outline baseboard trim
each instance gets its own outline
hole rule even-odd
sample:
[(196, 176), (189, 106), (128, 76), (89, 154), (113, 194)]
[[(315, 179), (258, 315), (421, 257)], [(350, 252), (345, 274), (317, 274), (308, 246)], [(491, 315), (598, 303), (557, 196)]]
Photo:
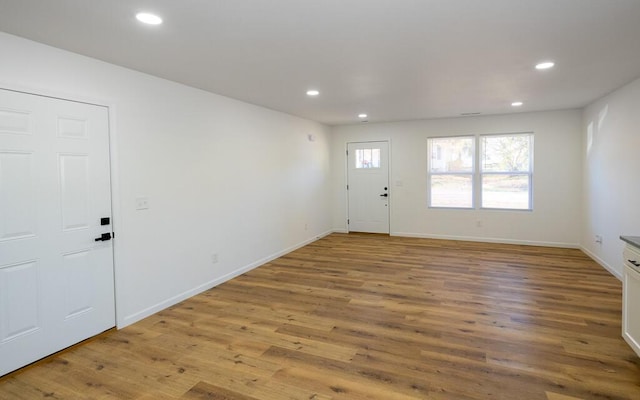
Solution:
[(117, 323), (117, 329), (121, 329), (187, 299), (219, 285), (236, 277), (252, 270), (271, 261), (316, 241), (334, 232), (332, 229), (303, 241), (297, 244), (258, 260), (212, 280), (151, 306), (145, 309), (125, 317)]
[(518, 240), (502, 238), (490, 238), (469, 236), (439, 235), (417, 233), (401, 232), (391, 232), (390, 236), (421, 238), (432, 239), (453, 240), (491, 243), (510, 244), (547, 247), (570, 248), (580, 249), (578, 244), (571, 243), (555, 242), (530, 241), (526, 240)]
[(604, 268), (614, 276), (620, 280), (621, 282), (623, 279), (622, 274), (618, 271), (612, 267), (602, 259), (592, 252), (583, 246), (580, 246), (580, 250), (583, 252)]

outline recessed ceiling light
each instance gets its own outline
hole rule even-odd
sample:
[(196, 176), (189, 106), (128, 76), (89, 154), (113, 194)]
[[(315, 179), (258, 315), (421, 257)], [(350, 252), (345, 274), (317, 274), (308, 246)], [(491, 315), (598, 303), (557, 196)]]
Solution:
[(536, 65), (535, 68), (539, 70), (542, 70), (549, 69), (553, 67), (554, 67), (555, 63), (551, 61), (544, 61), (546, 62), (541, 62)]
[(141, 13), (136, 14), (136, 18), (141, 22), (152, 25), (158, 25), (162, 23), (162, 18), (154, 14), (141, 12)]
[(357, 117), (362, 119), (367, 118), (368, 115), (366, 113), (362, 113), (358, 115), (359, 116)]
[(511, 103), (511, 106), (515, 107), (519, 107), (523, 105), (523, 102), (521, 101), (516, 101)]
[(318, 96), (320, 92), (317, 90), (309, 90), (305, 93), (309, 96)]

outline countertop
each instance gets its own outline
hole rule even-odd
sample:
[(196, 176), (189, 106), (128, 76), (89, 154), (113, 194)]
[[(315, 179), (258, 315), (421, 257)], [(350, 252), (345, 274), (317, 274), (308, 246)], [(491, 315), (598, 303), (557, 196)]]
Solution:
[(640, 236), (620, 236), (620, 239), (636, 247), (640, 248)]

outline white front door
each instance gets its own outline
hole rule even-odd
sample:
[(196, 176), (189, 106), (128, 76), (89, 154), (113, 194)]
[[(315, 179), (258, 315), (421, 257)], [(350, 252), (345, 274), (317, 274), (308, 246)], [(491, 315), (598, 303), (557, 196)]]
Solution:
[(389, 233), (389, 165), (388, 142), (368, 142), (348, 143), (347, 150), (348, 172), (348, 223), (349, 231), (376, 233)]
[(0, 89), (0, 376), (115, 326), (114, 279), (112, 240), (103, 240), (102, 233), (111, 233), (111, 212), (108, 110), (103, 107)]

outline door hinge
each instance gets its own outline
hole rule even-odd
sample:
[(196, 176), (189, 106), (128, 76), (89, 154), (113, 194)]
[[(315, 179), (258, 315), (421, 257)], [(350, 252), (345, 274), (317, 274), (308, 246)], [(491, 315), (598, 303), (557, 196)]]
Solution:
[(347, 149), (346, 152), (347, 157), (349, 153)]
[(349, 186), (347, 183), (346, 188), (348, 190), (349, 190)]
[(347, 222), (348, 226), (350, 224), (350, 220), (348, 218)]

